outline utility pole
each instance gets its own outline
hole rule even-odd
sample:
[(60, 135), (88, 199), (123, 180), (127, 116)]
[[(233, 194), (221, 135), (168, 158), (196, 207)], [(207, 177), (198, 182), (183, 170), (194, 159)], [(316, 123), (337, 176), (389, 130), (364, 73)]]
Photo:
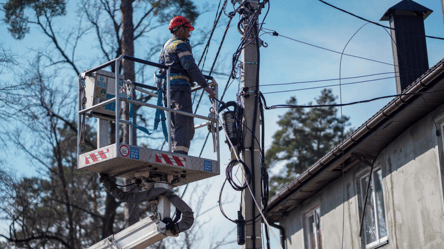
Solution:
[[(241, 80), (242, 88), (245, 94), (241, 97), (244, 110), (244, 118), (243, 123), (248, 129), (243, 128), (244, 138), (244, 146), (245, 150), (242, 153), (242, 159), (250, 170), (251, 174), (251, 178), (250, 187), (259, 206), (262, 205), (261, 198), (261, 172), (260, 168), (261, 162), (259, 140), (260, 142), (260, 128), (259, 89), (256, 87), (258, 78), (258, 46), (256, 38), (258, 32), (257, 21), (256, 19), (253, 25), (255, 25), (246, 44), (251, 43), (242, 50), (242, 67)], [(257, 249), (262, 248), (261, 237), (261, 220), (259, 217), (255, 222), (251, 221), (246, 224), (246, 242), (242, 248), (245, 249)], [(259, 213), (250, 192), (247, 187), (242, 198), (242, 213), (246, 221), (254, 219)], [(243, 0), (245, 5), (247, 1), (254, 9), (258, 9), (258, 0)], [(247, 27), (243, 27), (245, 32)], [(255, 134), (251, 134), (254, 129)], [(253, 135), (257, 138), (256, 142)], [(246, 34), (244, 31), (243, 38)], [(252, 141), (254, 145), (252, 149)]]

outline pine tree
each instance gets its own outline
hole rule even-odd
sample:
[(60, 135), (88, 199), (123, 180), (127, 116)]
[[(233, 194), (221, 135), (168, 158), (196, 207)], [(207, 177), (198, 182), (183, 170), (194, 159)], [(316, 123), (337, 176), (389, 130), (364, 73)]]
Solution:
[[(278, 191), (287, 183), (294, 179), (301, 173), (307, 169), (334, 147), (346, 134), (343, 135), (343, 129), (351, 124), (348, 123), (349, 117), (343, 116), (342, 118), (338, 116), (338, 109), (332, 106), (328, 107), (302, 108), (292, 108), (282, 116), (278, 122), (280, 128), (273, 136), (273, 140), (271, 148), (266, 152), (265, 161), (269, 167), (285, 164), (285, 166), (279, 173), (271, 178), (271, 193)], [(336, 98), (330, 89), (323, 89), (319, 97), (315, 99), (316, 104), (321, 105), (334, 105)], [(297, 101), (294, 96), (286, 103), (292, 105), (296, 105)], [(309, 105), (313, 105), (310, 101)]]

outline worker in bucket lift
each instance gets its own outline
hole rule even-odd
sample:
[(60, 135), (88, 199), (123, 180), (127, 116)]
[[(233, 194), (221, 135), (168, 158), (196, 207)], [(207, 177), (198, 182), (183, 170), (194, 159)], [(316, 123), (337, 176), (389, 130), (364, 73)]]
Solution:
[[(205, 78), (195, 62), (190, 44), (188, 39), (191, 35), (190, 32), (194, 30), (187, 18), (180, 16), (176, 16), (170, 22), (168, 28), (173, 35), (164, 45), (159, 57), (159, 64), (163, 64), (170, 67), (170, 85), (171, 109), (192, 113), (191, 87), (195, 85), (195, 81), (209, 94), (211, 99), (215, 99), (215, 93), (209, 86)], [(194, 136), (194, 119), (193, 117), (171, 113), (171, 128), (173, 153), (188, 154), (190, 143)], [(166, 79), (166, 69), (159, 69), (155, 74), (155, 79), (159, 90)]]

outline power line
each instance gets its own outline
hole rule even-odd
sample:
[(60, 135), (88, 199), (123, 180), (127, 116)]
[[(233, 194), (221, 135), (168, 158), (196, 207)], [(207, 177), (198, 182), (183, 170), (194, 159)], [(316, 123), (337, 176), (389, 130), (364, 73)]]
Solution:
[[(204, 63), (202, 67), (203, 70), (205, 63), (212, 37), (219, 21), (221, 14), (223, 10), (218, 14), (218, 13), (221, 3), (222, 0), (220, 0), (216, 12), (215, 20), (214, 21), (212, 30), (211, 30), (209, 38), (204, 49), (202, 53), (202, 55), (199, 61), (198, 65), (199, 67), (201, 63), (204, 58)], [(224, 5), (222, 8), (223, 9), (227, 0), (225, 0)]]
[[(261, 87), (270, 86), (289, 85), (299, 84), (314, 83), (324, 82), (331, 81), (336, 81), (340, 80), (339, 78), (336, 78), (332, 79), (324, 79), (318, 80), (304, 81), (285, 83), (281, 83), (265, 84), (261, 84)], [(348, 79), (352, 79), (363, 78), (373, 76), (388, 74), (392, 74), (396, 72), (386, 72), (384, 73), (378, 73), (365, 75), (359, 76), (347, 77), (341, 78), (341, 80)], [(395, 77), (400, 77), (398, 76), (392, 76)]]
[[(212, 37), (222, 14), (223, 13), (226, 6), (227, 0), (225, 0), (223, 5), (219, 13), (218, 12), (220, 5), (222, 0), (220, 0), (219, 3), (218, 8), (216, 12), (215, 21), (214, 19), (213, 27), (208, 40), (205, 47), (201, 57), (199, 61), (198, 66), (199, 66), (203, 58), (204, 58), (204, 63), (202, 67), (202, 71), (203, 70), (208, 52)], [(203, 95), (203, 93), (202, 93), (194, 113), (196, 113)], [(193, 100), (193, 105), (197, 95), (197, 91), (194, 95)], [(209, 73), (209, 76), (211, 76), (211, 70)], [(216, 56), (216, 58), (215, 61), (217, 58)]]
[[(299, 40), (286, 36), (280, 34), (273, 30), (264, 28), (263, 29), (274, 31), (273, 32), (269, 32), (263, 31), (266, 33), (273, 36), (279, 36), (296, 42), (300, 43), (317, 48), (331, 52), (338, 54), (342, 54), (341, 52), (330, 49), (316, 45), (306, 42)], [(378, 63), (393, 66), (399, 66), (389, 63), (385, 62), (367, 58), (350, 54), (343, 53), (345, 54), (342, 55), (344, 55), (355, 58), (361, 59)]]
[(375, 25), (385, 28), (393, 30), (407, 33), (414, 34), (418, 36), (423, 36), (427, 38), (442, 40), (444, 40), (444, 38), (441, 37), (431, 36), (419, 34), (412, 32), (398, 29), (389, 27), (369, 20), (357, 15), (340, 8), (326, 2), (322, 0), (318, 0), (321, 2), (325, 4), (342, 12), (346, 13), (355, 17), (362, 20)]
[[(363, 25), (350, 37), (343, 49), (341, 53), (339, 64), (339, 84), (340, 100), (340, 104), (344, 103), (342, 101), (342, 61), (345, 50), (350, 42), (361, 29), (369, 23), (367, 23)], [(344, 193), (345, 185), (345, 173), (343, 169), (342, 171), (342, 178), (343, 176), (342, 183), (342, 200), (343, 198), (342, 207), (342, 223), (341, 244), (341, 249), (345, 248), (344, 247), (345, 217), (345, 207), (344, 209), (345, 197)], [(343, 119), (343, 106), (341, 104), (340, 110), (340, 115), (342, 123), (341, 132), (341, 139), (343, 143), (344, 141), (344, 133), (345, 123)], [(341, 154), (342, 168), (344, 168), (344, 151), (345, 150), (341, 149)]]
[(270, 92), (265, 92), (262, 94), (271, 94), (282, 93), (300, 91), (309, 90), (323, 88), (338, 86), (351, 85), (355, 84), (359, 84), (371, 82), (388, 79), (396, 78), (396, 76), (392, 76), (394, 77), (388, 77), (375, 79), (369, 80), (360, 81), (347, 83), (338, 84), (334, 84), (321, 86), (307, 88), (303, 88), (290, 90), (286, 90)]
[(438, 91), (433, 91), (429, 92), (429, 91), (424, 92), (412, 93), (399, 94), (393, 95), (388, 95), (374, 98), (370, 99), (352, 102), (348, 103), (340, 104), (320, 105), (297, 105), (285, 104), (273, 105), (269, 107), (266, 107), (266, 109), (290, 108), (308, 108), (329, 107), (334, 107), (347, 106), (365, 103), (372, 102), (378, 100), (387, 98), (391, 98), (403, 96), (418, 95), (426, 94), (430, 94), (439, 92), (443, 92), (444, 90), (436, 90)]
[[(221, 50), (223, 45), (229, 28), (234, 15), (232, 15), (229, 20), (228, 22), (225, 30), (221, 41), (217, 52), (211, 68), (209, 74), (209, 76), (211, 76)], [(197, 104), (195, 111), (196, 114), (203, 96), (203, 90), (202, 93)], [(227, 0), (226, 0), (222, 9), (221, 10), (221, 14), (224, 10), (226, 5)], [(227, 89), (228, 84), (228, 82), (223, 93), (224, 95), (225, 93)], [(209, 133), (208, 133), (204, 146), (205, 146), (207, 139), (208, 139)], [(221, 100), (223, 99), (223, 94)], [(230, 79), (229, 77), (228, 81)], [(202, 150), (203, 152), (203, 147)]]
[(272, 36), (279, 36), (296, 42), (300, 43), (317, 48), (328, 51), (334, 53), (351, 57), (355, 58), (369, 61), (386, 65), (394, 66), (395, 67), (407, 69), (417, 71), (419, 71), (419, 69), (404, 67), (390, 63), (368, 58), (344, 53), (343, 55), (341, 52), (323, 47), (306, 42), (299, 40), (286, 36), (280, 34), (274, 30), (265, 28), (262, 29), (267, 30), (274, 31), (272, 32), (262, 31), (265, 33)]

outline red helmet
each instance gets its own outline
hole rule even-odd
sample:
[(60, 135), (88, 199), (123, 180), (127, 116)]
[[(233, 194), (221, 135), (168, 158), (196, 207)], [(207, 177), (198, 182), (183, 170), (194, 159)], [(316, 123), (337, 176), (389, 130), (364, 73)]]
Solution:
[(184, 17), (180, 16), (176, 16), (170, 21), (168, 29), (173, 32), (177, 30), (179, 27), (183, 26), (188, 27), (190, 31), (193, 31), (194, 29), (194, 27), (192, 27), (188, 19)]

